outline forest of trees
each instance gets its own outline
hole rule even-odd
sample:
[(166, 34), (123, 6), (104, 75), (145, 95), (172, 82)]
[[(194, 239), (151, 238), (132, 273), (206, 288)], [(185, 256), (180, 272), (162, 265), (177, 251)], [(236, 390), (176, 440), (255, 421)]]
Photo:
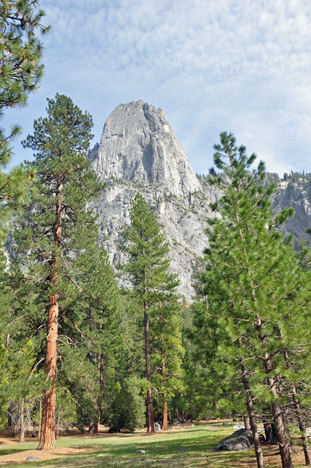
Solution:
[[(262, 161), (254, 170), (255, 155), (247, 156), (245, 147), (237, 145), (233, 134), (221, 133), (219, 144), (215, 145), (214, 166), (204, 181), (221, 189), (224, 196), (211, 206), (217, 216), (207, 220), (209, 241), (199, 270), (195, 272), (196, 301), (189, 305), (175, 292), (180, 280), (170, 272), (169, 247), (156, 213), (138, 192), (132, 201), (129, 225), (124, 228), (121, 248), (127, 257), (127, 263), (119, 268), (130, 284), (128, 288), (119, 288), (106, 251), (98, 243), (99, 223), (91, 204), (105, 187), (91, 169), (88, 154), (92, 125), (92, 117), (77, 107), (69, 97), (58, 94), (47, 103), (46, 116), (35, 120), (32, 134), (25, 138), (22, 145), (33, 150), (35, 160), (6, 172), (5, 167), (12, 154), (10, 143), (18, 128), (7, 135), (2, 129), (0, 136), (0, 213), (1, 220), (0, 293), (1, 342), (0, 347), (0, 412), (2, 429), (7, 426), (24, 441), (25, 427), (31, 427), (40, 440), (38, 449), (52, 449), (61, 430), (74, 426), (83, 431), (98, 432), (100, 424), (107, 425), (112, 433), (146, 426), (148, 432), (154, 432), (157, 420), (165, 431), (174, 418), (195, 420), (222, 417), (244, 418), (245, 427), (252, 430), (258, 467), (265, 467), (258, 424), (264, 424), (266, 442), (277, 441), (283, 468), (292, 468), (292, 444), (300, 438), (307, 466), (310, 460), (306, 430), (311, 421), (311, 338), (311, 254), (306, 245), (294, 251), (291, 235), (283, 235), (278, 229), (294, 211), (289, 208), (273, 216), (270, 198), (275, 190), (276, 175), (267, 175)], [(7, 36), (0, 63), (0, 107), (2, 111), (14, 105), (24, 104), (29, 93), (35, 90), (42, 74), (41, 45), (35, 34), (48, 31), (40, 24), (43, 14), (36, 1), (5, 1), (0, 24)], [(284, 174), (284, 180), (310, 180), (310, 174)]]

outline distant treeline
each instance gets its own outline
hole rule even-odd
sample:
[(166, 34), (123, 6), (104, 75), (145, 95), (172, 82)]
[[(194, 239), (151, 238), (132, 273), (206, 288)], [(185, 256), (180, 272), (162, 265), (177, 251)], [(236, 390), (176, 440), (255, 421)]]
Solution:
[[(296, 172), (292, 171), (289, 173), (284, 173), (282, 178), (278, 173), (273, 173), (267, 172), (266, 174), (266, 178), (265, 182), (274, 183), (278, 183), (283, 181), (287, 181), (296, 182), (300, 181), (304, 182), (311, 181), (311, 173), (308, 173), (304, 171), (300, 172)], [(196, 174), (197, 177), (204, 186), (207, 182), (209, 176), (208, 175), (200, 174)]]

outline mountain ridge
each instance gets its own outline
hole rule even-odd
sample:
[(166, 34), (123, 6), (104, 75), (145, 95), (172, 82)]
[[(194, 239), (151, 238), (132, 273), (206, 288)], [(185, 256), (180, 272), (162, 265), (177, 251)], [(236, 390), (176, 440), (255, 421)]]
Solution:
[[(121, 104), (111, 113), (105, 123), (100, 142), (90, 153), (91, 166), (106, 184), (106, 188), (94, 206), (99, 216), (100, 228), (100, 241), (106, 249), (113, 265), (123, 264), (127, 261), (125, 256), (118, 247), (122, 241), (122, 231), (130, 221), (129, 214), (132, 200), (137, 192), (141, 193), (149, 205), (157, 214), (169, 243), (171, 260), (171, 270), (179, 276), (181, 282), (179, 293), (185, 297), (186, 301), (191, 302), (194, 292), (192, 281), (193, 273), (197, 267), (197, 258), (203, 256), (203, 251), (208, 245), (208, 238), (205, 232), (208, 217), (216, 216), (210, 209), (210, 203), (215, 202), (222, 194), (208, 184), (202, 184), (195, 174), (187, 157), (172, 128), (167, 121), (163, 111), (142, 101), (133, 101), (128, 104)], [(310, 223), (311, 207), (311, 185), (303, 189), (298, 182), (282, 184), (273, 198), (274, 211), (280, 211), (287, 206), (294, 206), (296, 214), (281, 228), (283, 232), (292, 231), (297, 245), (299, 236), (310, 242), (306, 230)], [(127, 285), (126, 280), (120, 276), (119, 281), (121, 285)]]

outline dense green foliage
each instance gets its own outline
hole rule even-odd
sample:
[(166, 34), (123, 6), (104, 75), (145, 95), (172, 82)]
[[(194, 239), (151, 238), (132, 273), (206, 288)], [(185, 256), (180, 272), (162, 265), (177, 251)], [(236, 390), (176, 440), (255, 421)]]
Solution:
[(169, 248), (158, 221), (146, 202), (141, 195), (137, 194), (133, 201), (133, 206), (130, 214), (131, 224), (124, 232), (125, 242), (124, 251), (128, 254), (129, 260), (123, 269), (129, 276), (141, 315), (141, 323), (144, 316), (145, 335), (146, 375), (147, 379), (156, 390), (158, 403), (162, 407), (167, 404), (180, 386), (182, 349), (179, 319), (179, 312), (180, 308), (176, 291), (178, 280), (176, 276), (169, 272), (170, 261), (169, 256)]
[[(205, 360), (205, 371), (208, 377), (209, 390), (220, 407), (230, 410), (237, 409), (244, 414), (240, 403), (255, 405), (257, 415), (263, 415), (271, 405), (279, 443), (286, 448), (286, 424), (297, 409), (296, 402), (310, 400), (310, 374), (305, 372), (310, 357), (310, 338), (309, 334), (311, 314), (310, 301), (310, 273), (301, 268), (299, 254), (294, 252), (291, 241), (275, 228), (292, 214), (293, 209), (286, 209), (273, 218), (270, 198), (274, 191), (274, 185), (264, 185), (265, 174), (264, 165), (260, 163), (257, 170), (249, 171), (256, 155), (246, 156), (246, 148), (236, 146), (234, 137), (223, 132), (220, 144), (215, 146), (216, 152), (214, 158), (216, 168), (211, 170), (209, 182), (223, 190), (224, 196), (212, 206), (222, 217), (208, 220), (211, 227), (208, 231), (210, 246), (205, 252), (206, 270), (202, 276), (203, 292), (207, 299), (207, 304), (202, 314), (202, 307), (195, 307), (196, 343), (199, 353)], [(251, 416), (251, 409), (248, 405), (243, 411)], [(296, 393), (297, 401), (292, 401), (293, 388)], [(285, 463), (286, 453), (283, 460), (283, 466), (291, 466)], [(303, 366), (301, 359), (302, 355), (306, 360)]]
[[(288, 208), (274, 216), (272, 212), (271, 197), (275, 191), (276, 175), (266, 175), (263, 163), (253, 170), (255, 155), (248, 157), (243, 146), (237, 147), (233, 135), (222, 133), (220, 144), (215, 146), (215, 167), (204, 182), (216, 186), (224, 196), (211, 206), (217, 215), (208, 220), (209, 243), (203, 262), (198, 259), (195, 277), (198, 301), (186, 308), (176, 292), (179, 280), (170, 270), (169, 246), (155, 214), (139, 193), (134, 197), (128, 226), (124, 229), (122, 249), (129, 261), (119, 269), (132, 287), (119, 289), (107, 253), (98, 244), (98, 222), (91, 205), (104, 187), (90, 167), (87, 155), (93, 121), (88, 113), (82, 113), (67, 96), (58, 95), (48, 100), (47, 117), (34, 121), (34, 132), (22, 144), (34, 150), (35, 162), (27, 164), (28, 175), (33, 179), (32, 190), (24, 201), (23, 209), (12, 221), (10, 249), (13, 254), (9, 266), (2, 251), (0, 275), (0, 313), (3, 341), (0, 351), (0, 399), (3, 423), (6, 411), (18, 421), (17, 413), (25, 408), (33, 422), (39, 422), (41, 394), (57, 387), (60, 396), (56, 411), (57, 433), (61, 423), (74, 423), (82, 430), (98, 431), (101, 424), (109, 425), (111, 432), (132, 431), (146, 423), (152, 433), (156, 418), (166, 427), (167, 418), (249, 417), (253, 434), (257, 433), (257, 422), (274, 423), (281, 452), (283, 467), (287, 466), (288, 427), (297, 424), (306, 453), (305, 428), (311, 418), (309, 408), (311, 401), (310, 348), (311, 310), (310, 251), (304, 245), (298, 252), (294, 251), (291, 237), (282, 235), (278, 229), (294, 211)], [(46, 365), (44, 374), (45, 350), (50, 331), (49, 313), (53, 300), (57, 306), (57, 378), (50, 383)]]
[[(28, 94), (36, 89), (43, 73), (42, 56), (42, 47), (36, 35), (38, 32), (45, 33), (49, 29), (41, 24), (41, 20), (45, 13), (39, 9), (39, 1), (21, 0), (3, 0), (1, 4), (0, 19), (0, 117), (3, 110), (18, 105), (24, 105), (27, 101)], [(22, 166), (13, 169), (7, 174), (3, 172), (4, 167), (10, 160), (12, 153), (9, 140), (20, 132), (19, 126), (14, 126), (11, 130), (9, 135), (5, 135), (4, 131), (0, 127), (0, 219), (1, 223), (0, 232), (0, 240), (2, 240), (5, 216), (9, 214), (12, 208), (19, 206), (25, 199), (29, 190), (29, 182), (33, 176), (33, 173), (26, 172)]]

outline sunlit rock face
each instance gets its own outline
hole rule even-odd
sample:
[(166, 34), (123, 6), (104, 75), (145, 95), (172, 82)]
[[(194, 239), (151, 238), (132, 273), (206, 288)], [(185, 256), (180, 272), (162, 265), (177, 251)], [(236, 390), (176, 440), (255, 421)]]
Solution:
[(185, 153), (174, 132), (165, 117), (163, 111), (141, 101), (122, 104), (116, 108), (108, 118), (103, 129), (100, 145), (92, 151), (91, 156), (93, 160), (93, 168), (105, 179), (113, 177), (119, 179), (147, 184), (160, 183), (170, 192), (178, 196), (184, 196), (201, 188), (200, 184), (192, 169)]
[(170, 246), (171, 260), (171, 268), (174, 273), (178, 273), (181, 283), (179, 291), (189, 302), (193, 294), (192, 275), (197, 257), (201, 257), (209, 242), (204, 231), (207, 217), (211, 215), (209, 204), (215, 200), (216, 195), (213, 190), (203, 189), (192, 169), (188, 159), (174, 132), (165, 117), (163, 111), (141, 101), (119, 105), (106, 120), (100, 143), (90, 153), (93, 168), (107, 184), (105, 190), (96, 206), (101, 221), (101, 240), (110, 256), (113, 264), (124, 263), (126, 258), (119, 248), (123, 229), (129, 222), (129, 213), (133, 198), (137, 192), (141, 193), (158, 216)]
[(297, 247), (303, 238), (310, 246), (311, 244), (311, 235), (306, 232), (307, 230), (311, 228), (311, 182), (302, 180), (295, 181), (296, 182), (288, 181), (283, 181), (279, 183), (276, 194), (273, 197), (273, 208), (275, 213), (276, 213), (287, 207), (293, 207), (295, 211), (294, 215), (286, 221), (285, 225), (279, 228), (285, 233), (289, 233), (293, 234), (296, 247)]
[[(189, 303), (193, 298), (192, 274), (198, 268), (196, 259), (202, 257), (204, 249), (208, 246), (208, 239), (205, 231), (207, 218), (213, 216), (209, 205), (222, 195), (206, 183), (203, 187), (192, 169), (188, 159), (174, 132), (165, 117), (163, 111), (141, 101), (120, 105), (114, 110), (105, 123), (100, 143), (89, 153), (93, 168), (106, 183), (106, 187), (95, 207), (98, 213), (101, 225), (100, 238), (109, 255), (113, 265), (125, 264), (126, 258), (119, 248), (124, 227), (130, 222), (129, 213), (135, 193), (141, 193), (159, 218), (170, 247), (171, 263), (171, 272), (177, 273), (181, 282), (179, 291)], [(295, 207), (296, 214), (281, 228), (283, 232), (292, 232), (297, 246), (301, 237), (305, 238), (310, 244), (311, 236), (306, 233), (306, 229), (311, 227), (311, 186), (309, 182), (298, 181), (294, 183), (286, 181), (279, 184), (278, 190), (273, 199), (274, 212), (278, 212), (288, 206)], [(120, 285), (126, 284), (125, 279), (120, 276)]]

